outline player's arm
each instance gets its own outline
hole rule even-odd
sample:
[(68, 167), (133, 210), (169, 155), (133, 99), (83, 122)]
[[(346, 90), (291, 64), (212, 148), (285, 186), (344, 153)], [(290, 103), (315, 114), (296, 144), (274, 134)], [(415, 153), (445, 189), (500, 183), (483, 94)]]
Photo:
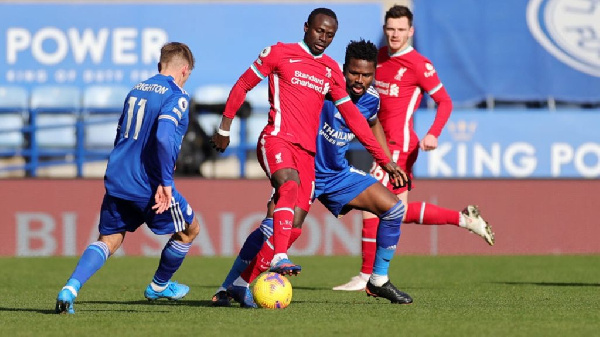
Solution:
[(158, 119), (158, 124), (156, 133), (157, 141), (157, 154), (160, 165), (160, 174), (161, 180), (160, 185), (155, 195), (155, 204), (153, 208), (159, 215), (171, 206), (172, 187), (174, 182), (173, 176), (176, 162), (181, 141), (177, 135), (176, 129), (183, 117), (188, 114), (189, 100), (185, 95), (172, 95), (162, 107)]
[[(334, 103), (342, 115), (347, 125), (357, 138), (371, 154), (375, 160), (385, 171), (389, 173), (393, 185), (398, 187), (403, 186), (408, 182), (408, 178), (405, 172), (403, 172), (391, 158), (388, 153), (386, 154), (371, 131), (369, 125), (356, 106), (352, 102), (348, 96), (335, 101)], [(331, 96), (335, 99), (335, 95)]]
[[(436, 149), (438, 145), (438, 139), (442, 131), (450, 116), (452, 109), (452, 101), (431, 63), (424, 62), (417, 67), (417, 73), (419, 84), (430, 96), (435, 102), (437, 106), (436, 115), (433, 123), (426, 135), (423, 138), (420, 143), (420, 148), (425, 151)], [(425, 76), (426, 74), (430, 76)]]
[(230, 132), (231, 124), (237, 112), (242, 105), (248, 92), (257, 85), (274, 70), (277, 62), (277, 50), (274, 46), (264, 48), (260, 53), (258, 58), (253, 63), (239, 78), (231, 90), (227, 100), (220, 125), (218, 130), (211, 139), (211, 143), (217, 151), (222, 152), (228, 147), (230, 140)]
[(378, 118), (377, 117), (373, 118), (375, 119), (369, 120), (369, 125), (373, 134), (384, 151), (385, 153), (388, 157), (393, 159), (393, 158), (389, 149), (384, 131)]

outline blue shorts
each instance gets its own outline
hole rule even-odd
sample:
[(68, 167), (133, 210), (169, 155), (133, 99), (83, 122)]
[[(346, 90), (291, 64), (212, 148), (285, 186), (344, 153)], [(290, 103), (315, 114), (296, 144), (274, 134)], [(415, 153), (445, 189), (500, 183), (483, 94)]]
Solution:
[(362, 171), (351, 166), (348, 167), (336, 174), (331, 176), (320, 176), (317, 174), (315, 181), (315, 197), (335, 216), (339, 218), (351, 210), (351, 208), (346, 206), (361, 193), (373, 184), (378, 183), (378, 181), (370, 175)]
[(186, 228), (186, 224), (192, 223), (194, 216), (194, 212), (183, 196), (173, 189), (172, 196), (172, 203), (170, 208), (161, 214), (156, 214), (152, 207), (155, 203), (153, 198), (147, 201), (133, 201), (122, 199), (105, 194), (101, 208), (99, 227), (100, 234), (107, 235), (128, 231), (133, 232), (144, 223), (157, 235), (170, 234), (182, 231)]

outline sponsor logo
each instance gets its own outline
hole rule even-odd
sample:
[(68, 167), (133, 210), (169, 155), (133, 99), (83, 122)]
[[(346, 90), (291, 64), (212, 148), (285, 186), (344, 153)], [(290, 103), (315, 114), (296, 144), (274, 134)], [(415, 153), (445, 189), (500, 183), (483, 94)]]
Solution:
[(600, 77), (600, 27), (600, 3), (596, 0), (530, 0), (527, 7), (527, 24), (533, 36), (546, 50), (560, 61), (581, 72), (594, 76)]
[(427, 71), (424, 74), (425, 78), (433, 76), (436, 72), (436, 71), (432, 64), (426, 62), (425, 67)]

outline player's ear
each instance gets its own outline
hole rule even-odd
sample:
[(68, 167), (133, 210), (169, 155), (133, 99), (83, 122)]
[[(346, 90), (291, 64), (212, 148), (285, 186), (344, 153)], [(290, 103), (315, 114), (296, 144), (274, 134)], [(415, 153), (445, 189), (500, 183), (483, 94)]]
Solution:
[(305, 33), (308, 32), (309, 27), (308, 22), (305, 22), (304, 25), (304, 31)]

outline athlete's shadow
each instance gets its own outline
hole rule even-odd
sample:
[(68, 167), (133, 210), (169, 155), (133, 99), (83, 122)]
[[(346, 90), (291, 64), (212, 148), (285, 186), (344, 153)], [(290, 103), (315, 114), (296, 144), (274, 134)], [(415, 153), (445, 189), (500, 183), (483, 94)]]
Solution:
[(562, 287), (600, 287), (600, 283), (584, 283), (562, 282), (512, 282), (490, 282), (495, 284), (516, 285), (530, 285), (541, 286)]

